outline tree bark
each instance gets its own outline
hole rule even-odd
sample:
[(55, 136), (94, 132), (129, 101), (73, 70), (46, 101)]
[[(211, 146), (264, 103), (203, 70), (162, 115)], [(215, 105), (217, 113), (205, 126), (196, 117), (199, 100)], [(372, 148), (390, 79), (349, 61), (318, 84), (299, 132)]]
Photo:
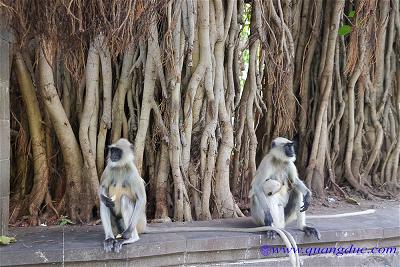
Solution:
[(29, 214), (35, 218), (40, 213), (40, 207), (43, 202), (48, 191), (49, 174), (49, 170), (46, 152), (45, 133), (42, 124), (42, 117), (39, 104), (33, 84), (21, 54), (20, 52), (16, 52), (15, 57), (15, 61), (18, 81), (20, 85), (20, 89), (25, 106), (27, 114), (31, 139), (32, 154), (33, 160), (33, 167), (34, 173), (33, 186), (29, 198)]
[(67, 207), (72, 220), (81, 220), (88, 221), (90, 214), (80, 214), (82, 203), (81, 201), (84, 191), (82, 187), (82, 157), (79, 145), (63, 108), (55, 87), (52, 69), (54, 57), (54, 47), (52, 43), (44, 40), (40, 48), (39, 66), (39, 70), (41, 89), (47, 111), (48, 111), (58, 139), (63, 156), (66, 174), (68, 179), (66, 192), (67, 194), (69, 204)]

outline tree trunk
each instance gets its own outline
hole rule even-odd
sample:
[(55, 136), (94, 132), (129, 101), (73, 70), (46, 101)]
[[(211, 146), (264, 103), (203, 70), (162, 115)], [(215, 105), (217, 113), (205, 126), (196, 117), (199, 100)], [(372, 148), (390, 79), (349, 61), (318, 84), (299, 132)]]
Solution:
[(81, 210), (83, 192), (85, 192), (82, 187), (82, 157), (79, 145), (63, 108), (55, 87), (52, 69), (54, 57), (54, 48), (52, 42), (43, 41), (40, 51), (39, 64), (39, 71), (42, 94), (43, 96), (47, 112), (48, 111), (58, 139), (63, 156), (65, 168), (68, 180), (66, 192), (67, 194), (69, 204), (67, 207), (72, 220), (88, 220), (90, 215), (91, 214), (80, 214)]
[(86, 66), (86, 91), (83, 110), (79, 130), (79, 139), (84, 161), (84, 166), (83, 173), (89, 183), (87, 184), (87, 188), (90, 195), (90, 202), (86, 201), (88, 206), (98, 206), (98, 188), (99, 184), (96, 167), (95, 146), (95, 140), (91, 140), (90, 130), (92, 119), (94, 115), (96, 103), (96, 95), (98, 91), (99, 77), (99, 55), (96, 46), (98, 40), (94, 40), (90, 45)]
[(44, 200), (48, 189), (49, 175), (49, 170), (47, 162), (46, 147), (44, 131), (42, 124), (42, 116), (40, 110), (39, 103), (37, 99), (35, 89), (32, 83), (31, 79), (20, 52), (16, 52), (15, 59), (18, 80), (20, 87), (26, 110), (29, 124), (29, 128), (31, 140), (34, 175), (33, 187), (29, 196), (29, 215), (36, 217), (40, 211), (40, 207)]

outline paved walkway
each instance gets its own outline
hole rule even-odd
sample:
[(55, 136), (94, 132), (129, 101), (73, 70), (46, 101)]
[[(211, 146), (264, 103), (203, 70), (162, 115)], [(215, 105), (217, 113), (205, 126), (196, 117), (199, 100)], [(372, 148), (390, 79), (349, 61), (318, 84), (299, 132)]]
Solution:
[[(272, 241), (266, 240), (262, 234), (254, 234), (231, 232), (201, 232), (158, 234), (144, 234), (137, 243), (124, 246), (121, 253), (104, 253), (102, 247), (103, 235), (102, 226), (52, 226), (48, 227), (15, 228), (10, 230), (10, 235), (15, 236), (18, 241), (13, 245), (0, 247), (0, 266), (17, 266), (29, 264), (50, 264), (74, 266), (119, 266), (123, 265), (136, 266), (196, 265), (196, 266), (217, 264), (221, 266), (229, 266), (238, 264), (252, 266), (265, 266), (268, 261), (270, 266), (280, 266), (288, 264), (287, 254), (265, 256), (260, 247), (267, 244), (271, 247), (283, 247), (280, 239)], [(333, 255), (301, 255), (304, 266), (312, 266), (329, 262), (337, 266), (344, 266), (346, 260), (350, 259), (350, 265), (363, 259), (366, 263), (373, 262), (372, 266), (400, 266), (399, 254), (400, 250), (400, 209), (391, 208), (378, 210), (373, 214), (333, 219), (310, 219), (309, 223), (315, 226), (320, 230), (322, 237), (320, 241), (305, 237), (303, 232), (296, 230), (295, 224), (290, 225), (288, 229), (302, 248), (317, 247), (353, 246), (370, 248), (379, 247), (397, 247), (397, 252), (384, 255), (344, 255), (340, 257)], [(152, 224), (151, 227), (187, 226), (250, 227), (255, 226), (248, 217), (238, 219), (228, 219), (205, 222)]]

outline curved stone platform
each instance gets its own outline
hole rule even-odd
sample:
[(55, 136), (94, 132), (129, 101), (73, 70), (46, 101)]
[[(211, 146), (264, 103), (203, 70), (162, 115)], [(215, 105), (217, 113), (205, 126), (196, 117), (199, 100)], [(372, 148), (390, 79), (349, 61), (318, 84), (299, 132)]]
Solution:
[[(101, 226), (64, 226), (10, 229), (10, 235), (16, 237), (17, 243), (7, 246), (0, 247), (0, 266), (152, 266), (234, 266), (238, 265), (253, 266), (290, 266), (287, 253), (273, 253), (272, 249), (279, 249), (284, 247), (280, 239), (269, 241), (261, 234), (254, 234), (231, 232), (204, 232), (153, 234), (146, 234), (136, 243), (124, 246), (121, 253), (104, 253), (102, 246), (103, 234)], [(305, 237), (303, 232), (296, 230), (295, 225), (289, 225), (288, 229), (294, 237), (303, 252), (300, 256), (301, 266), (400, 266), (400, 210), (392, 208), (378, 210), (373, 214), (334, 219), (310, 219), (309, 223), (315, 226), (320, 230), (322, 237), (320, 241)], [(250, 227), (255, 226), (248, 217), (238, 219), (228, 219), (205, 222), (152, 224), (151, 227), (156, 228), (185, 226)], [(355, 248), (365, 248), (364, 253), (345, 253), (337, 255), (333, 253), (317, 253), (326, 252), (334, 247), (351, 248), (351, 244)], [(377, 248), (384, 248), (386, 253), (379, 253)], [(370, 252), (374, 247), (375, 253)], [(309, 253), (313, 249), (316, 253)]]

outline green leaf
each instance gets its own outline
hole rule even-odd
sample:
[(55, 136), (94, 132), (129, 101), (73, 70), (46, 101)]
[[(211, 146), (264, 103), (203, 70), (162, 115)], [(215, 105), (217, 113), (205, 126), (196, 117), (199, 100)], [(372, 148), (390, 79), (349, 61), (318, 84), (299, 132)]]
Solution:
[(349, 34), (352, 30), (352, 27), (349, 25), (345, 25), (341, 26), (338, 30), (338, 34), (342, 36)]
[(356, 199), (349, 197), (347, 197), (346, 200), (348, 203), (355, 205), (360, 205), (360, 204)]
[(349, 12), (348, 16), (349, 18), (353, 18), (355, 16), (356, 12), (356, 11), (353, 10)]
[(0, 245), (8, 245), (8, 244), (16, 242), (16, 239), (14, 237), (0, 236)]
[(68, 217), (63, 217), (59, 219), (58, 224), (62, 226), (69, 224), (75, 224), (70, 220), (66, 218)]

